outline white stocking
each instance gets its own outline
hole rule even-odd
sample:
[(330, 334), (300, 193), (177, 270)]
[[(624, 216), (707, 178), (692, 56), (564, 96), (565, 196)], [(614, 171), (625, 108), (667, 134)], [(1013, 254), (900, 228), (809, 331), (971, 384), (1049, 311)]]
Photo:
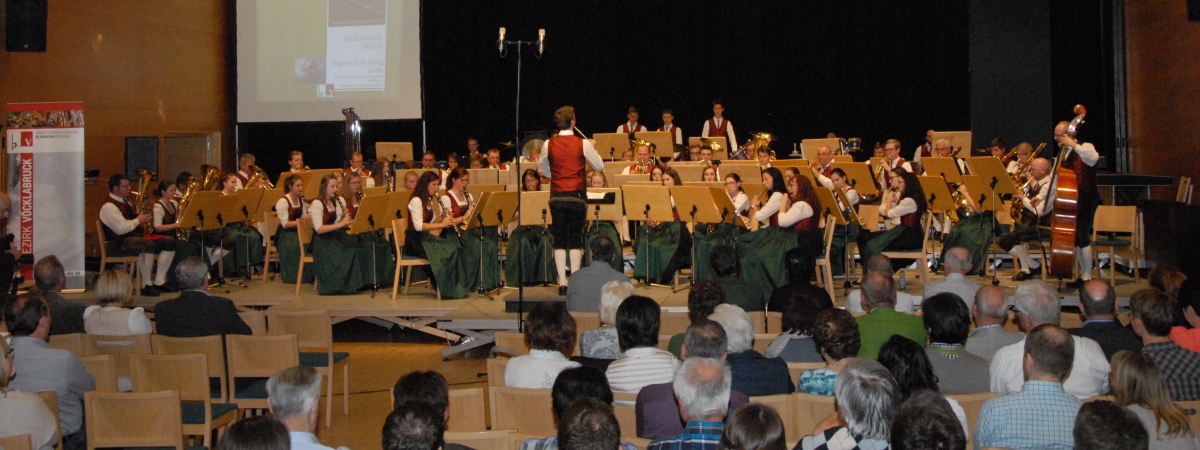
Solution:
[(570, 270), (572, 274), (573, 274), (580, 270), (581, 263), (583, 252), (581, 249), (570, 249), (569, 252)]
[(567, 266), (567, 251), (564, 249), (554, 249), (554, 255), (555, 265), (557, 270), (558, 280), (558, 284), (561, 286), (567, 286), (567, 280), (566, 274)]
[(1013, 247), (1008, 253), (1013, 256), (1014, 260), (1019, 260), (1023, 272), (1031, 273), (1031, 268), (1032, 266), (1027, 246), (1024, 244), (1020, 244)]
[(139, 257), (138, 267), (142, 285), (152, 285), (153, 283), (154, 253), (142, 253)]
[(1078, 248), (1080, 266), (1081, 272), (1081, 278), (1086, 281), (1092, 279), (1092, 271), (1094, 262), (1093, 259), (1094, 256), (1093, 247), (1089, 245), (1090, 246)]
[(175, 252), (173, 251), (164, 251), (159, 253), (157, 264), (157, 271), (154, 284), (158, 286), (165, 284), (167, 274), (170, 268)]

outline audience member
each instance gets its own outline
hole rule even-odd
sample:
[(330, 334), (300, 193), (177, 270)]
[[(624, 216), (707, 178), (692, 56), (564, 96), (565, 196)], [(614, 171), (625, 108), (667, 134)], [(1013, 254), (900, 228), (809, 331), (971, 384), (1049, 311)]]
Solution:
[(932, 391), (922, 390), (912, 394), (900, 406), (892, 423), (890, 445), (892, 450), (961, 450), (966, 448), (967, 440), (966, 433), (962, 427), (952, 426), (956, 419), (954, 412), (945, 398)]
[[(1063, 329), (1052, 323), (1045, 323), (1034, 327), (1023, 340), (1021, 363), (1026, 381), (1019, 392), (987, 400), (980, 411), (974, 431), (973, 448), (998, 447), (1015, 450), (1054, 448), (1070, 448), (1073, 444), (1072, 429), (1081, 403), (1079, 399), (1064, 390), (1063, 379), (1072, 371), (1079, 338), (1073, 337)], [(993, 366), (1001, 360), (1002, 355), (998, 354)], [(1024, 296), (1018, 291), (1018, 299)]]
[(83, 313), (84, 325), (87, 334), (107, 336), (122, 336), (153, 333), (153, 328), (142, 307), (128, 308), (132, 299), (133, 289), (132, 281), (128, 273), (123, 271), (105, 270), (98, 278), (95, 285), (95, 291), (98, 305), (88, 306)]
[(833, 396), (837, 375), (857, 354), (861, 345), (858, 323), (850, 312), (836, 308), (830, 308), (822, 311), (818, 316), (813, 329), (813, 339), (827, 366), (802, 372), (797, 381), (799, 392), (818, 395)]
[(4, 340), (0, 340), (0, 436), (11, 436), (29, 433), (34, 450), (53, 450), (57, 443), (56, 434), (58, 425), (52, 413), (36, 394), (16, 389), (8, 389), (9, 380), (15, 375), (14, 355)]
[(64, 450), (82, 450), (87, 448), (84, 414), (82, 402), (85, 392), (96, 389), (94, 379), (77, 357), (67, 350), (50, 348), (48, 342), (51, 319), (48, 305), (37, 292), (20, 295), (8, 301), (5, 310), (5, 321), (11, 334), (11, 350), (13, 354), (13, 366), (22, 368), (19, 374), (9, 383), (9, 387), (33, 393), (48, 391), (55, 391), (58, 397), (59, 420)]
[(778, 358), (766, 358), (752, 348), (755, 331), (752, 323), (745, 311), (733, 305), (723, 304), (717, 306), (709, 319), (721, 324), (727, 336), (727, 356), (726, 361), (732, 372), (732, 388), (751, 396), (772, 395), (792, 392), (796, 389), (790, 377), (786, 362)]
[(613, 269), (611, 265), (612, 261), (620, 255), (620, 250), (609, 238), (601, 236), (591, 240), (589, 247), (592, 263), (572, 273), (567, 290), (567, 305), (569, 310), (577, 312), (599, 312), (602, 287), (608, 283), (614, 281), (630, 283), (630, 279), (623, 273)]
[(815, 300), (820, 309), (833, 307), (833, 303), (828, 291), (812, 284), (811, 280), (815, 272), (815, 260), (803, 249), (796, 248), (786, 252), (784, 263), (789, 277), (788, 284), (777, 287), (771, 294), (767, 309), (769, 311), (786, 311), (797, 294), (804, 294)]
[[(895, 381), (900, 394), (900, 402), (906, 400), (912, 393), (924, 390), (942, 394), (938, 386), (938, 378), (935, 374), (928, 358), (919, 344), (901, 336), (893, 336), (883, 346), (877, 361), (890, 371)], [(950, 405), (964, 431), (968, 429), (966, 413), (956, 400), (946, 397), (947, 401)]]
[[(890, 259), (886, 255), (878, 254), (869, 258), (865, 264), (863, 270), (869, 273), (880, 273), (890, 278), (893, 274), (892, 263)], [(920, 304), (921, 297), (903, 292), (896, 292), (896, 303), (894, 308), (897, 312), (908, 313), (912, 313), (914, 306)], [(862, 305), (862, 292), (859, 288), (847, 294), (845, 306), (848, 311), (855, 313), (860, 313), (864, 312)]]
[(783, 422), (779, 415), (773, 408), (757, 403), (749, 403), (738, 408), (730, 415), (718, 446), (718, 450), (787, 450)]
[(1084, 284), (1080, 292), (1080, 298), (1079, 309), (1085, 320), (1080, 328), (1067, 329), (1071, 334), (1088, 338), (1097, 342), (1101, 347), (1107, 359), (1111, 360), (1113, 355), (1120, 350), (1140, 351), (1142, 347), (1141, 339), (1129, 328), (1124, 327), (1121, 323), (1116, 320), (1116, 294), (1114, 288), (1106, 282), (1101, 280), (1092, 280)]
[(535, 388), (551, 388), (557, 376), (564, 369), (578, 367), (579, 363), (568, 360), (568, 356), (573, 350), (576, 338), (574, 318), (569, 315), (565, 303), (555, 302), (540, 302), (531, 309), (526, 317), (525, 340), (530, 349), (529, 354), (512, 358), (506, 366), (504, 385), (512, 387)]
[(1144, 289), (1134, 293), (1131, 298), (1132, 316), (1132, 327), (1135, 333), (1141, 337), (1143, 345), (1142, 351), (1151, 357), (1162, 371), (1167, 386), (1173, 401), (1187, 401), (1200, 400), (1200, 354), (1186, 350), (1170, 340), (1169, 335), (1173, 320), (1173, 301), (1165, 292), (1154, 289)]
[(725, 303), (737, 306), (746, 311), (764, 311), (771, 296), (769, 289), (761, 285), (742, 280), (738, 272), (738, 253), (732, 246), (725, 244), (720, 244), (713, 247), (709, 254), (709, 262), (717, 278), (714, 280), (722, 289), (725, 294)]
[(614, 360), (620, 358), (622, 354), (619, 344), (616, 323), (616, 315), (618, 308), (625, 299), (633, 295), (634, 287), (630, 282), (613, 280), (604, 284), (600, 291), (599, 316), (601, 327), (584, 331), (579, 338), (581, 353), (582, 357), (609, 360)]
[[(699, 319), (705, 319), (712, 314), (716, 306), (724, 303), (725, 297), (723, 289), (715, 283), (701, 281), (693, 284), (688, 294), (688, 316), (690, 321), (694, 322)], [(677, 357), (681, 357), (680, 349), (684, 341), (684, 333), (673, 335), (668, 345), (668, 351)]]
[(1179, 325), (1173, 326), (1169, 337), (1180, 346), (1194, 352), (1200, 352), (1200, 279), (1191, 279), (1183, 282), (1178, 294), (1177, 301), (1186, 326)]
[(648, 445), (647, 450), (716, 450), (722, 435), (724, 427), (723, 422), (728, 409), (732, 377), (729, 367), (717, 359), (693, 357), (685, 360), (674, 376), (673, 387), (680, 409), (680, 414), (686, 425), (684, 433), (676, 437), (654, 440)]
[(188, 257), (179, 263), (175, 269), (178, 284), (181, 290), (179, 297), (158, 303), (154, 309), (158, 334), (174, 337), (194, 337), (216, 335), (237, 334), (250, 335), (251, 330), (238, 314), (236, 307), (230, 299), (210, 295), (208, 291), (209, 273), (207, 265), (198, 257)]
[(891, 435), (891, 426), (895, 409), (900, 405), (900, 395), (893, 377), (883, 366), (872, 360), (864, 358), (853, 358), (838, 376), (835, 389), (838, 421), (845, 424), (828, 427), (828, 420), (822, 423), (813, 435), (803, 437), (798, 448), (802, 450), (827, 449), (886, 449)]
[(928, 299), (940, 293), (952, 293), (957, 295), (968, 309), (971, 305), (967, 303), (975, 297), (976, 293), (982, 285), (966, 279), (966, 274), (972, 270), (971, 255), (967, 249), (962, 247), (952, 247), (945, 252), (945, 276), (943, 280), (926, 284), (924, 290), (924, 299)]
[(404, 408), (392, 411), (385, 420), (382, 430), (382, 450), (439, 450), (442, 446), (445, 429), (445, 419), (430, 405), (419, 402), (406, 404)]
[[(1099, 345), (1094, 340), (1072, 335), (1073, 345), (1071, 375), (1065, 382), (1059, 381), (1066, 392), (1080, 399), (1107, 394), (1109, 387), (1108, 378), (1109, 364)], [(1022, 329), (1029, 330), (1044, 324), (1058, 325), (1060, 317), (1060, 301), (1054, 289), (1041, 280), (1025, 281), (1017, 287), (1014, 297), (1015, 302), (1014, 311)], [(1018, 342), (999, 349), (991, 362), (989, 369), (991, 390), (1002, 396), (1018, 392), (1027, 384), (1023, 371), (1027, 342)]]
[(949, 395), (988, 392), (989, 362), (981, 357), (970, 353), (965, 349), (971, 321), (969, 309), (956, 293), (944, 292), (928, 298), (922, 304), (923, 320), (929, 336), (929, 344), (924, 350), (931, 363), (938, 380), (938, 386), (941, 393)]
[(66, 282), (65, 268), (55, 255), (48, 255), (38, 260), (34, 266), (34, 278), (36, 287), (49, 307), (49, 315), (53, 318), (50, 335), (78, 333), (85, 333), (84, 313), (87, 306), (67, 300), (61, 294)]
[(558, 448), (562, 450), (615, 450), (622, 448), (620, 427), (613, 413), (611, 405), (595, 398), (588, 397), (572, 401), (557, 428)]
[(976, 292), (972, 314), (976, 328), (972, 331), (965, 345), (965, 350), (969, 353), (977, 355), (990, 362), (997, 351), (1001, 348), (1020, 341), (1025, 336), (1022, 332), (1007, 331), (1004, 327), (1007, 317), (1007, 296), (1001, 288), (994, 286), (983, 286)]
[[(649, 439), (665, 439), (683, 434), (685, 425), (680, 415), (679, 406), (675, 398), (673, 382), (645, 386), (638, 394), (635, 408), (638, 437)], [(721, 325), (708, 319), (699, 318), (688, 327), (682, 352), (686, 358), (707, 358), (724, 361), (727, 354), (727, 337)], [(728, 410), (733, 410), (749, 401), (748, 395), (731, 389)]]
[[(436, 411), (442, 411), (444, 419), (449, 421), (449, 396), (448, 383), (443, 375), (435, 371), (413, 371), (398, 379), (392, 389), (393, 409), (399, 409), (408, 403), (419, 402), (429, 405)], [(456, 444), (445, 444), (446, 450), (466, 448)]]
[(1103, 399), (1083, 404), (1076, 418), (1073, 431), (1073, 447), (1078, 450), (1146, 450), (1150, 448), (1148, 434), (1139, 424), (1139, 419), (1135, 414), (1115, 403)]
[(269, 416), (254, 416), (236, 421), (228, 428), (215, 450), (287, 450), (291, 447), (288, 429), (278, 420)]
[[(554, 382), (551, 393), (551, 402), (552, 412), (557, 427), (561, 430), (569, 421), (569, 408), (571, 404), (586, 398), (594, 399), (611, 408), (613, 400), (613, 393), (603, 372), (595, 367), (584, 366), (563, 370)], [(526, 439), (518, 450), (556, 450), (559, 446), (558, 435), (541, 438)], [(635, 450), (633, 446), (629, 444), (621, 444), (622, 450)]]
[(1181, 287), (1188, 277), (1176, 267), (1172, 265), (1159, 263), (1155, 268), (1153, 268), (1147, 276), (1147, 280), (1151, 287), (1165, 292), (1174, 299), (1178, 299)]
[(787, 362), (823, 362), (822, 358), (812, 338), (812, 329), (818, 315), (822, 309), (818, 304), (817, 300), (805, 293), (799, 293), (794, 295), (783, 315), (781, 321), (784, 332), (777, 337), (764, 351), (764, 356), (768, 358), (780, 357)]
[(927, 334), (921, 318), (913, 315), (900, 313), (895, 310), (896, 294), (893, 281), (890, 276), (877, 272), (870, 272), (863, 277), (861, 306), (867, 314), (857, 318), (862, 342), (858, 356), (874, 359), (883, 343), (893, 335), (900, 335), (917, 342), (926, 342)]
[(1123, 405), (1136, 415), (1147, 432), (1151, 449), (1200, 449), (1200, 442), (1190, 424), (1188, 415), (1183, 408), (1171, 401), (1170, 395), (1161, 370), (1148, 354), (1124, 350), (1113, 356), (1111, 378), (1112, 386), (1112, 394), (1116, 403)]
[(628, 298), (617, 308), (616, 325), (620, 349), (623, 354), (621, 358), (611, 363), (606, 372), (609, 383), (614, 391), (636, 393), (645, 385), (669, 382), (680, 364), (673, 355), (657, 347), (661, 309), (655, 301), (647, 297), (634, 295)]
[(332, 448), (321, 444), (315, 434), (319, 416), (322, 378), (314, 368), (297, 366), (281, 371), (271, 376), (266, 383), (269, 407), (273, 417), (282, 422), (288, 430), (292, 450), (323, 450)]

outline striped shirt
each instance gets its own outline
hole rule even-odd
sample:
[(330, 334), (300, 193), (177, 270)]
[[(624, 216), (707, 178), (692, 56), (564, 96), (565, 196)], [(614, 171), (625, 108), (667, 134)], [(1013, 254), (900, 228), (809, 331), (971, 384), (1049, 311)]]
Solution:
[(670, 353), (655, 347), (635, 347), (625, 351), (624, 356), (609, 365), (606, 372), (607, 378), (611, 387), (614, 392), (637, 392), (646, 385), (672, 382), (675, 371), (679, 366), (679, 362)]
[(647, 446), (647, 450), (713, 450), (717, 448), (723, 432), (723, 422), (690, 421), (686, 425), (683, 435), (673, 438), (654, 440)]
[(987, 400), (979, 413), (973, 439), (974, 448), (997, 447), (1015, 450), (1030, 449), (1070, 449), (1074, 447), (1072, 431), (1081, 403), (1076, 397), (1065, 392), (1061, 383), (1041, 381), (1026, 381), (1021, 392)]

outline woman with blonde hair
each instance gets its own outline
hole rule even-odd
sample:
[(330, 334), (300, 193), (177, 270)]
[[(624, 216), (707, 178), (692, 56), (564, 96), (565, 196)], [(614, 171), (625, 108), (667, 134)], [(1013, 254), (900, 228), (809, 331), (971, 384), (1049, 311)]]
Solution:
[(601, 327), (584, 331), (579, 338), (581, 356), (588, 358), (614, 360), (620, 358), (622, 354), (620, 350), (616, 327), (616, 311), (623, 301), (634, 294), (634, 287), (631, 283), (613, 280), (606, 283), (602, 288), (598, 308)]
[(129, 274), (123, 271), (105, 270), (97, 279), (95, 289), (98, 305), (89, 306), (83, 313), (85, 333), (93, 335), (106, 336), (124, 336), (140, 334), (150, 334), (153, 330), (150, 322), (146, 317), (142, 307), (128, 308), (133, 292), (132, 280)]
[(1112, 357), (1110, 376), (1112, 391), (1116, 403), (1124, 405), (1137, 416), (1150, 435), (1149, 449), (1200, 449), (1200, 441), (1191, 427), (1187, 415), (1183, 409), (1171, 401), (1170, 394), (1161, 370), (1151, 357), (1145, 353), (1122, 350)]

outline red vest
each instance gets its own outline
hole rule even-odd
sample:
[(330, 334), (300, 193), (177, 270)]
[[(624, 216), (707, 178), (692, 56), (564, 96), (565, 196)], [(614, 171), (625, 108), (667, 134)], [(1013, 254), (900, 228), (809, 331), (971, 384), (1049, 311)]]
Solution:
[(930, 149), (930, 145), (927, 143), (919, 147), (920, 153), (922, 158), (927, 157), (931, 157), (932, 155)]
[(242, 175), (241, 172), (237, 172), (239, 173), (236, 173), (237, 178), (239, 179), (243, 187), (250, 187), (246, 185), (248, 184), (249, 178), (245, 176)]
[(639, 124), (635, 124), (635, 128), (631, 130), (628, 122), (622, 124), (622, 129), (625, 134), (631, 134), (637, 131), (641, 128), (643, 127)]
[[(727, 137), (727, 130), (729, 122), (727, 119), (722, 118), (720, 127), (716, 126), (715, 119), (708, 119), (708, 137)], [(729, 144), (734, 145), (734, 142)]]
[(1085, 163), (1076, 151), (1072, 151), (1065, 157), (1062, 165), (1072, 170), (1076, 174), (1078, 189), (1081, 198), (1085, 194), (1097, 194), (1095, 169)]
[[(815, 210), (812, 216), (802, 219), (793, 225), (793, 229), (800, 231), (814, 230), (818, 228), (819, 221), (819, 217)], [(793, 203), (793, 208), (795, 205)]]
[[(115, 205), (120, 211), (125, 220), (132, 220), (137, 219), (138, 214), (128, 202), (123, 202), (113, 199), (111, 195), (107, 197), (106, 202)], [(107, 224), (103, 224), (104, 233), (107, 241), (115, 241), (123, 238), (138, 235), (141, 231), (139, 227), (123, 235), (116, 234), (116, 232), (109, 228)]]
[(586, 159), (583, 154), (583, 142), (580, 137), (572, 135), (556, 135), (551, 137), (547, 144), (551, 175), (551, 193), (561, 193), (581, 191), (586, 189), (585, 175), (586, 171)]
[(914, 228), (920, 228), (921, 224), (921, 218), (923, 214), (924, 210), (918, 205), (918, 209), (914, 212), (901, 216), (900, 220), (901, 224), (907, 227)]
[[(902, 157), (900, 157), (896, 160), (895, 164), (890, 166), (889, 169), (891, 169), (903, 167), (903, 164), (907, 161)], [(889, 160), (888, 164), (890, 165), (891, 163)]]
[[(819, 173), (826, 177), (830, 177), (832, 173), (833, 167), (832, 169), (832, 163), (826, 166), (825, 170), (821, 170)], [(819, 162), (814, 162), (809, 165), (812, 169), (816, 170), (820, 169)]]
[(451, 194), (448, 191), (446, 195), (449, 199), (451, 204), (451, 212), (450, 210), (451, 217), (456, 218), (463, 217), (469, 210), (470, 197), (468, 197), (466, 204), (460, 204), (456, 198)]
[(336, 223), (337, 216), (336, 212), (337, 204), (336, 197), (334, 200), (334, 208), (329, 208), (326, 204), (323, 212), (322, 221), (322, 225), (332, 225)]
[[(422, 223), (431, 223), (435, 217), (431, 208), (423, 208)], [(408, 230), (416, 231), (414, 223), (413, 218), (410, 213), (408, 220)], [(431, 198), (430, 201), (437, 201)]]
[(177, 221), (177, 211), (171, 208), (172, 206), (170, 201), (163, 202), (165, 201), (160, 200), (160, 204), (163, 204), (164, 214), (162, 221), (163, 225), (175, 224)]
[(290, 198), (285, 195), (283, 198), (287, 201), (289, 207), (288, 210), (288, 221), (293, 221), (297, 220), (301, 218), (303, 214), (303, 202), (298, 205), (292, 205)]

